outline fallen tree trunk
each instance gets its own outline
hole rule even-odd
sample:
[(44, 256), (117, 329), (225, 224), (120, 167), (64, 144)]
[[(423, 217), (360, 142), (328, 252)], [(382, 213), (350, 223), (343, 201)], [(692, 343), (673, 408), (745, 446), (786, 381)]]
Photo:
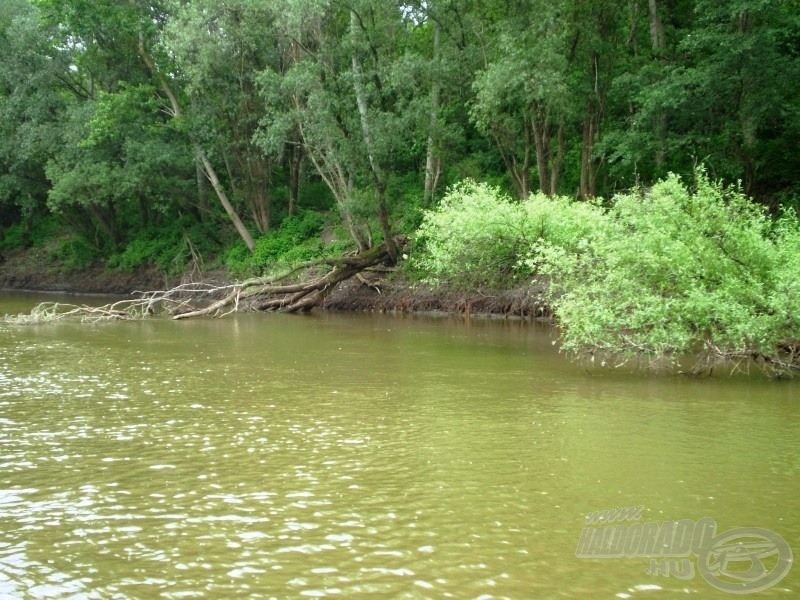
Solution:
[[(277, 278), (266, 280), (262, 278), (249, 280), (231, 287), (229, 294), (208, 306), (173, 315), (173, 319), (177, 320), (212, 314), (219, 314), (222, 310), (233, 306), (235, 311), (243, 300), (247, 301), (250, 309), (259, 311), (306, 312), (314, 308), (339, 284), (367, 269), (391, 260), (390, 252), (384, 242), (354, 256), (328, 259), (305, 264), (306, 267), (326, 265), (333, 267), (328, 273), (312, 280), (298, 283), (281, 285), (277, 283), (298, 269)], [(395, 246), (402, 247), (408, 240), (403, 236), (395, 236), (394, 240)]]
[[(383, 243), (355, 255), (324, 259), (302, 264), (274, 277), (259, 277), (232, 285), (216, 286), (206, 283), (185, 283), (164, 291), (136, 292), (139, 298), (119, 301), (99, 307), (48, 302), (35, 306), (30, 315), (15, 315), (2, 320), (17, 323), (41, 323), (67, 319), (77, 319), (93, 322), (104, 320), (131, 320), (147, 318), (157, 312), (170, 314), (174, 320), (179, 320), (206, 315), (219, 316), (240, 310), (252, 310), (289, 312), (310, 311), (341, 283), (369, 268), (392, 261), (387, 246)], [(330, 267), (328, 272), (305, 281), (282, 283), (297, 272), (325, 266)], [(393, 241), (398, 248), (404, 246), (408, 239), (404, 236), (396, 236)], [(220, 298), (206, 305), (209, 298)]]

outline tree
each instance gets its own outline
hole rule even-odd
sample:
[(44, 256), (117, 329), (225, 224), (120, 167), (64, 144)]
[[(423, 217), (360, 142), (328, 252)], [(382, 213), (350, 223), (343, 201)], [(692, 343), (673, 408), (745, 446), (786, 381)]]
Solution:
[(46, 202), (49, 183), (45, 174), (45, 166), (55, 149), (53, 142), (58, 137), (62, 121), (70, 96), (69, 89), (75, 86), (74, 76), (61, 61), (51, 59), (49, 38), (56, 32), (39, 22), (36, 10), (25, 0), (10, 0), (0, 5), (0, 52), (4, 58), (0, 66), (0, 210), (0, 226), (21, 222), (29, 230), (33, 220), (46, 212)]
[(498, 6), (499, 14), (491, 24), (492, 42), (486, 49), (488, 59), (484, 69), (476, 75), (474, 86), (476, 95), (472, 111), (473, 119), (481, 131), (492, 137), (511, 177), (518, 196), (525, 200), (531, 192), (530, 171), (535, 163), (539, 189), (546, 194), (556, 194), (564, 161), (566, 117), (569, 111), (569, 100), (567, 92), (568, 41), (566, 23), (559, 15), (564, 8), (560, 3), (525, 0)]
[[(282, 33), (300, 47), (300, 54), (289, 69), (283, 72), (272, 69), (261, 74), (262, 89), (270, 107), (264, 120), (261, 142), (268, 153), (284, 143), (299, 130), (306, 154), (335, 197), (353, 238), (360, 248), (366, 248), (368, 237), (358, 223), (358, 215), (370, 214), (376, 217), (392, 261), (396, 259), (390, 201), (392, 176), (407, 167), (414, 134), (418, 130), (422, 114), (419, 109), (420, 78), (414, 73), (419, 62), (410, 52), (405, 52), (409, 30), (399, 6), (366, 0), (344, 8), (334, 5), (318, 5), (312, 2), (289, 3), (281, 23)], [(281, 110), (280, 97), (291, 98), (291, 109)]]
[(691, 111), (701, 125), (702, 138), (698, 137), (697, 148), (719, 175), (731, 180), (742, 177), (746, 192), (751, 193), (759, 182), (761, 171), (767, 169), (773, 179), (781, 179), (780, 170), (799, 165), (797, 159), (782, 153), (787, 150), (787, 133), (798, 129), (798, 114), (796, 109), (800, 96), (797, 82), (800, 77), (800, 58), (796, 51), (796, 44), (800, 37), (800, 13), (784, 2), (738, 1), (711, 2), (700, 0), (696, 3), (697, 27), (680, 41), (679, 49), (688, 55), (689, 63), (684, 71), (674, 73), (674, 80), (687, 89)]
[(196, 2), (182, 4), (170, 19), (165, 34), (165, 45), (176, 58), (176, 62), (187, 81), (185, 91), (188, 97), (194, 134), (200, 142), (224, 162), (234, 197), (242, 197), (259, 232), (263, 234), (269, 231), (272, 211), (272, 172), (277, 156), (268, 156), (254, 143), (253, 138), (265, 110), (263, 97), (257, 93), (256, 75), (269, 66), (276, 67), (284, 58), (272, 21), (272, 13), (264, 4), (250, 0), (236, 0), (224, 3), (201, 0)]
[(233, 206), (204, 147), (192, 127), (191, 119), (185, 120), (179, 82), (165, 65), (171, 65), (170, 57), (159, 44), (165, 23), (172, 17), (168, 9), (174, 8), (167, 0), (148, 2), (141, 1), (105, 0), (90, 2), (83, 0), (37, 0), (46, 22), (58, 29), (59, 36), (51, 41), (54, 54), (68, 54), (72, 60), (68, 68), (76, 73), (87, 102), (93, 102), (97, 92), (116, 93), (121, 85), (136, 86), (147, 84), (161, 97), (165, 113), (173, 122), (174, 130), (183, 133), (189, 140), (189, 147), (211, 183), (223, 208), (246, 245), (252, 251), (254, 243), (250, 233)]
[(796, 172), (800, 164), (790, 146), (800, 127), (798, 112), (800, 61), (795, 50), (800, 34), (799, 14), (790, 3), (752, 0), (715, 2), (698, 1), (672, 4), (649, 0), (646, 11), (637, 12), (650, 50), (628, 61), (628, 68), (615, 76), (612, 104), (615, 114), (612, 132), (602, 150), (612, 164), (615, 179), (638, 177), (646, 183), (666, 174), (667, 169), (689, 175), (697, 163), (704, 160), (715, 175), (729, 181), (742, 180), (748, 193), (766, 193), (795, 186), (786, 173)]

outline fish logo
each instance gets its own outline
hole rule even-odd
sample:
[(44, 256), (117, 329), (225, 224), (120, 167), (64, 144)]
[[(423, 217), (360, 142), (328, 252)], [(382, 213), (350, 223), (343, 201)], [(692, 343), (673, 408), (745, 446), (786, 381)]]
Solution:
[(778, 583), (787, 575), (792, 565), (793, 557), (791, 548), (781, 536), (769, 530), (761, 528), (740, 527), (729, 530), (716, 536), (711, 539), (706, 550), (698, 555), (698, 569), (705, 580), (711, 585), (722, 591), (737, 594), (755, 593), (766, 589)]

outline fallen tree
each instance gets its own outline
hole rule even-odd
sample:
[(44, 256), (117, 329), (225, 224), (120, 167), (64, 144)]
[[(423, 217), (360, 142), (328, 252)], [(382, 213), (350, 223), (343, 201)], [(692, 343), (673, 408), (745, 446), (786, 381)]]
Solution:
[[(355, 255), (325, 259), (304, 264), (273, 278), (255, 278), (230, 287), (230, 291), (222, 298), (205, 307), (175, 314), (174, 319), (182, 319), (211, 314), (219, 314), (221, 310), (234, 306), (233, 310), (237, 309), (243, 300), (247, 300), (249, 309), (258, 311), (307, 312), (316, 306), (339, 284), (369, 268), (391, 261), (390, 253), (385, 242)], [(328, 273), (310, 280), (297, 283), (285, 284), (279, 283), (300, 270), (323, 265), (332, 267)], [(394, 240), (395, 246), (402, 247), (408, 240), (403, 236), (395, 236)]]
[[(51, 302), (41, 303), (34, 308), (29, 315), (16, 315), (4, 317), (6, 322), (23, 323), (41, 323), (78, 318), (83, 321), (126, 320), (142, 319), (155, 314), (167, 314), (177, 320), (209, 315), (216, 317), (242, 310), (273, 311), (292, 313), (310, 311), (341, 283), (373, 267), (391, 262), (390, 253), (384, 242), (362, 252), (349, 256), (322, 259), (301, 264), (274, 276), (254, 278), (230, 285), (216, 285), (203, 282), (188, 282), (163, 291), (134, 292), (137, 298), (121, 300), (98, 307)], [(287, 282), (300, 271), (317, 275), (295, 282)], [(406, 236), (395, 236), (393, 240), (396, 247), (402, 248), (407, 242)], [(320, 274), (320, 269), (326, 267), (328, 271)]]

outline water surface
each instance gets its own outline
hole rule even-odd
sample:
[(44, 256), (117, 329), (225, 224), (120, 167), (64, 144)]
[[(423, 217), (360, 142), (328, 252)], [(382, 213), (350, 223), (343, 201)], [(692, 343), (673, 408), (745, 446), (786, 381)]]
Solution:
[[(721, 531), (742, 526), (773, 529), (799, 553), (800, 525), (800, 389), (798, 383), (739, 377), (704, 380), (584, 369), (558, 354), (553, 329), (533, 324), (317, 313), (308, 316), (240, 315), (218, 320), (0, 326), (0, 596), (40, 598), (315, 598), (676, 598), (731, 598), (697, 575), (690, 580), (647, 574), (649, 558), (583, 559), (574, 556), (588, 512), (643, 505), (642, 521), (714, 518)], [(781, 583), (755, 597), (793, 597), (800, 592), (800, 574), (793, 570)], [(38, 297), (0, 294), (0, 313), (29, 308)]]

